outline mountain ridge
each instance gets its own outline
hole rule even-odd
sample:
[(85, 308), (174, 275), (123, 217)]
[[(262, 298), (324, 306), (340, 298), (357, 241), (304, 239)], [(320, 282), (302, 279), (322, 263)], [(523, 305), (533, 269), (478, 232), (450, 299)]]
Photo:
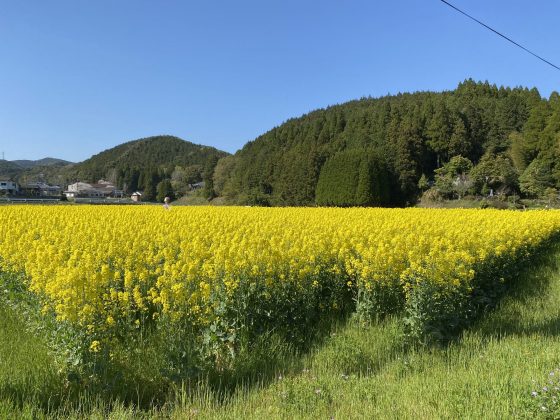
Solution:
[(36, 160), (17, 160), (9, 161), (25, 169), (26, 169), (38, 166), (50, 166), (57, 165), (61, 166), (73, 164), (73, 162), (68, 161), (61, 159), (50, 157), (40, 159)]

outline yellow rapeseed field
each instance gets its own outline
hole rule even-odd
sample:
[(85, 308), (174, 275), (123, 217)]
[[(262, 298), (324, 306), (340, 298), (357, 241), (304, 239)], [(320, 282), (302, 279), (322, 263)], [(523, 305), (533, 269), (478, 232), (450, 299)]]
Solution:
[[(216, 321), (224, 312), (217, 299), (233, 302), (253, 294), (247, 308), (279, 301), (289, 288), (293, 296), (326, 300), (318, 303), (320, 310), (337, 311), (349, 293), (353, 296), (380, 288), (405, 296), (419, 279), (468, 289), (478, 271), (499, 261), (514, 260), (560, 231), (560, 213), (549, 211), (520, 212), (484, 210), (288, 208), (198, 207), (176, 207), (167, 211), (158, 206), (0, 206), (0, 271), (25, 272), (29, 289), (41, 297), (46, 312), (53, 311), (57, 318), (82, 327), (91, 337), (91, 351), (100, 351), (104, 339), (125, 324), (133, 326), (163, 318), (171, 322), (179, 321), (202, 327)], [(325, 282), (329, 284), (330, 294), (325, 294)]]

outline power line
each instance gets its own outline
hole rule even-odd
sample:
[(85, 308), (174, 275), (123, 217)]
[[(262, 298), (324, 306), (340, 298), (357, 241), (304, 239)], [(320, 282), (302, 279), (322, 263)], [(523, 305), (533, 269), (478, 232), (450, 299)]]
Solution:
[(447, 1), (443, 0), (439, 0), (443, 3), (447, 5), (462, 14), (493, 32), (499, 36), (505, 39), (511, 43), (529, 53), (535, 57), (556, 69), (560, 71), (560, 67), (554, 64), (521, 45), (510, 38), (489, 26), (477, 19), (463, 11)]

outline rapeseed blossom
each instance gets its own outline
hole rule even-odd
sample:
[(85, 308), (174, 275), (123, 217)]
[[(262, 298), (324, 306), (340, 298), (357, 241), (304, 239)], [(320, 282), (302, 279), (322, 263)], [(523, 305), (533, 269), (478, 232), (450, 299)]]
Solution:
[[(118, 207), (104, 206), (5, 206), (0, 208), (0, 270), (26, 273), (29, 289), (41, 297), (45, 311), (52, 311), (58, 319), (83, 327), (92, 337), (112, 335), (111, 331), (126, 324), (136, 328), (140, 323), (164, 319), (169, 322), (181, 320), (203, 327), (217, 321), (220, 316), (216, 296), (231, 302), (237, 296), (259, 293), (250, 305), (264, 304), (288, 291), (319, 299), (326, 281), (332, 290), (341, 289), (319, 305), (322, 310), (340, 310), (345, 292), (370, 291), (380, 286), (405, 296), (418, 278), (467, 289), (479, 270), (496, 262), (519, 257), (560, 231), (560, 213), (549, 211), (524, 212), (483, 210), (288, 208), (194, 207), (174, 208), (174, 212), (163, 212), (159, 206)], [(101, 342), (92, 341), (91, 352), (100, 351)]]

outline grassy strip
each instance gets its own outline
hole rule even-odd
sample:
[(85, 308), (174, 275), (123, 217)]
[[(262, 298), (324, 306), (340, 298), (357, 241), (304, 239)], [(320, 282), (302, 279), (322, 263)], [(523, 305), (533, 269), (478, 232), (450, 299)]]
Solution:
[(5, 415), (10, 410), (19, 410), (32, 412), (36, 409), (49, 410), (59, 405), (61, 397), (64, 391), (64, 385), (53, 358), (44, 342), (34, 336), (25, 333), (25, 328), (21, 320), (14, 315), (12, 311), (4, 307), (0, 309), (0, 330), (2, 339), (0, 341), (0, 418), (10, 417)]

